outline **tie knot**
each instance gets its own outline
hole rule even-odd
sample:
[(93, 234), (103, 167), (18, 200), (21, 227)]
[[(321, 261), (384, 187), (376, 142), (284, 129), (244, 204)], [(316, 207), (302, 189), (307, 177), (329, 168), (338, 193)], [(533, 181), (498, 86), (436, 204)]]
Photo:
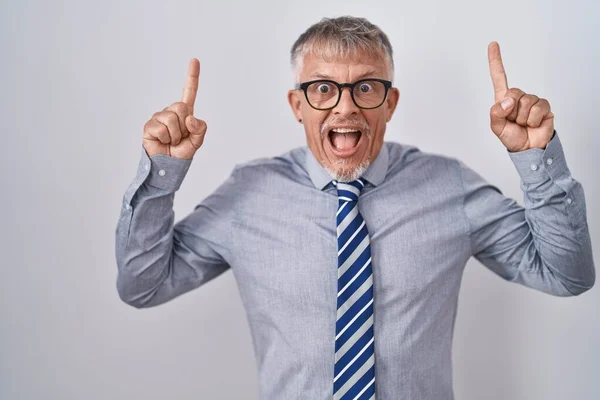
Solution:
[(361, 191), (364, 186), (364, 183), (362, 179), (358, 179), (350, 182), (338, 182), (333, 179), (332, 184), (337, 187), (338, 197), (340, 201), (358, 201), (359, 196)]

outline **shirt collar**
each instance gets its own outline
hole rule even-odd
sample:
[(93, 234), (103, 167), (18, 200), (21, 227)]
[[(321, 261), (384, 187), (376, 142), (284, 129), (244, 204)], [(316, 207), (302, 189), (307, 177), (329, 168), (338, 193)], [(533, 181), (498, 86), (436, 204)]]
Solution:
[[(369, 166), (362, 177), (375, 186), (379, 185), (383, 182), (388, 170), (388, 151), (386, 143), (384, 142), (379, 153), (373, 162)], [(327, 171), (316, 159), (310, 149), (306, 145), (305, 149), (306, 159), (306, 167), (314, 186), (320, 190), (323, 190), (333, 179)]]

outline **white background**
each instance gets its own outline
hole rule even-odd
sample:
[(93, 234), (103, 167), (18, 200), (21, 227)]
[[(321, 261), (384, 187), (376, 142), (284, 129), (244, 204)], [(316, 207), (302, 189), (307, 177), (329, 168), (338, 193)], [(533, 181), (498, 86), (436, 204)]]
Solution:
[[(396, 79), (402, 97), (385, 139), (415, 145), (422, 150), (457, 157), (522, 204), (519, 178), (502, 144), (489, 130), (489, 110), (494, 97), (487, 63), (487, 44), (494, 39), (500, 42), (509, 84), (550, 100), (571, 173), (584, 186), (594, 250), (600, 253), (599, 105), (599, 5), (591, 1), (337, 1), (216, 1), (38, 2), (13, 0), (0, 4), (1, 198), (2, 221), (0, 271), (0, 399), (257, 399), (258, 391), (255, 361), (244, 310), (230, 271), (198, 289), (159, 307), (139, 311), (121, 302), (115, 288), (114, 232), (124, 191), (134, 177), (141, 150), (142, 125), (153, 113), (180, 99), (190, 57), (200, 58), (202, 68), (195, 115), (207, 121), (208, 133), (174, 202), (178, 221), (223, 181), (236, 163), (260, 157), (274, 156), (305, 143), (304, 133), (287, 106), (286, 93), (293, 83), (288, 52), (299, 34), (321, 18), (348, 14), (366, 17), (387, 32), (395, 51)], [(600, 399), (600, 291), (596, 287), (579, 297), (559, 298), (506, 282), (472, 259), (467, 266), (460, 297), (453, 349), (455, 395), (460, 400)]]

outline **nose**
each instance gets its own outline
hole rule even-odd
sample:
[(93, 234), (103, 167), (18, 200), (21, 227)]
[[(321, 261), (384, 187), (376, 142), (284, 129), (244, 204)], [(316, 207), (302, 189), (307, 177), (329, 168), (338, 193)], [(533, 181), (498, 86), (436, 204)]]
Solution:
[(350, 88), (344, 87), (341, 92), (341, 96), (339, 101), (335, 108), (332, 109), (332, 112), (336, 115), (345, 116), (349, 116), (354, 114), (358, 114), (360, 109), (356, 105), (353, 100), (351, 95)]

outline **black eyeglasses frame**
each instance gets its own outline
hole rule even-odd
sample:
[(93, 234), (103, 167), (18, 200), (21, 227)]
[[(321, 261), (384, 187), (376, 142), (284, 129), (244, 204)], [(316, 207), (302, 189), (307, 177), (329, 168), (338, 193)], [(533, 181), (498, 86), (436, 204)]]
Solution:
[[(336, 107), (339, 103), (342, 94), (343, 88), (349, 88), (352, 99), (355, 105), (361, 109), (375, 109), (381, 106), (385, 102), (389, 90), (392, 86), (392, 81), (375, 78), (364, 78), (366, 79), (361, 79), (352, 83), (339, 83), (335, 81), (326, 79), (321, 79), (308, 81), (295, 84), (295, 90), (303, 90), (306, 99), (309, 105), (314, 109), (322, 111), (330, 110)], [(381, 102), (381, 103), (374, 107), (363, 107), (358, 104), (354, 96), (354, 87), (358, 84), (370, 81), (376, 81), (382, 83), (385, 88), (385, 93)], [(330, 83), (334, 85), (338, 88), (338, 98), (336, 102), (333, 106), (325, 108), (318, 108), (313, 106), (308, 98), (307, 88), (312, 84), (317, 83), (317, 82)]]

